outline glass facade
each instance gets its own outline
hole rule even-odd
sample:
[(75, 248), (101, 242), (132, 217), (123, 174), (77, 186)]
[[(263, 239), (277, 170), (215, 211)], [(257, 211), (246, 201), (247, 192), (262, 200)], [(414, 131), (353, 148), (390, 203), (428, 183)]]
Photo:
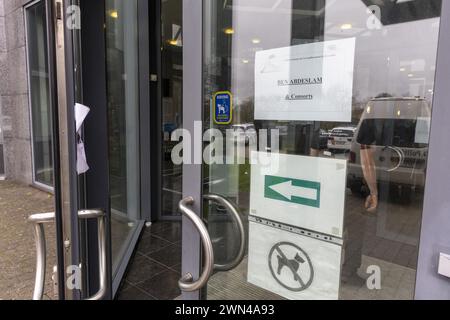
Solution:
[(47, 31), (45, 9), (45, 3), (41, 1), (26, 9), (26, 32), (28, 56), (29, 97), (30, 101), (32, 138), (33, 162), (33, 182), (49, 187), (53, 187), (53, 166), (52, 143), (52, 114), (49, 95), (49, 79), (47, 37)]

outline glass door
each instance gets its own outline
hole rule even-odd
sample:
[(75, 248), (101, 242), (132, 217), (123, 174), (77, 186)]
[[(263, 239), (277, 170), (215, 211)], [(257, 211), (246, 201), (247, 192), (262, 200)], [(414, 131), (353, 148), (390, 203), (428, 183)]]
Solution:
[[(141, 207), (140, 124), (140, 114), (138, 60), (141, 55), (138, 39), (140, 35), (137, 20), (139, 9), (145, 12), (146, 1), (108, 1), (104, 2), (82, 1), (73, 1), (73, 19), (82, 16), (84, 25), (82, 29), (64, 23), (69, 11), (69, 1), (53, 0), (42, 3), (48, 27), (49, 43), (50, 100), (53, 113), (53, 146), (55, 197), (55, 213), (33, 215), (29, 220), (34, 226), (36, 240), (37, 258), (34, 299), (43, 298), (45, 279), (50, 279), (51, 268), (45, 266), (46, 255), (44, 224), (56, 225), (57, 265), (54, 269), (54, 281), (58, 286), (59, 298), (69, 300), (89, 299), (94, 300), (112, 299), (117, 291), (144, 225), (145, 216)], [(141, 29), (143, 37), (148, 36), (148, 30)]]
[(137, 0), (127, 1), (107, 0), (105, 4), (105, 18), (107, 97), (109, 161), (109, 187), (111, 210), (111, 237), (113, 272), (115, 276), (122, 264), (126, 265), (129, 261), (123, 261), (127, 251), (133, 250), (135, 239), (142, 229), (142, 222), (140, 206), (140, 162), (139, 89), (138, 2)]
[(184, 44), (184, 86), (184, 130), (179, 157), (183, 157), (183, 199), (180, 205), (183, 216), (183, 277), (180, 283), (185, 298), (232, 299), (240, 300), (281, 299), (307, 300), (324, 299), (414, 299), (420, 230), (423, 207), (441, 6), (441, 1), (384, 1), (204, 0), (184, 2), (183, 30)]

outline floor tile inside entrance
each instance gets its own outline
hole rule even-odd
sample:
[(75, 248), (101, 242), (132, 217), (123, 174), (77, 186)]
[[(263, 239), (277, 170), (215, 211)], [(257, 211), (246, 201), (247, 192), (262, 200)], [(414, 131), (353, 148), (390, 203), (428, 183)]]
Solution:
[(181, 272), (181, 222), (165, 222), (154, 223), (144, 231), (123, 283), (118, 294), (118, 299), (123, 300), (169, 300), (177, 298), (181, 293), (178, 287), (178, 282)]

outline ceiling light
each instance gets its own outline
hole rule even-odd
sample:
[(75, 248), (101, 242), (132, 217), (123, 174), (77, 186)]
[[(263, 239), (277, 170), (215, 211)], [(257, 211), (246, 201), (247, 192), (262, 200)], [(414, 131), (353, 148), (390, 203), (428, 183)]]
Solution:
[(411, 77), (410, 78), (414, 76), (415, 75), (411, 73), (407, 75), (409, 76), (407, 77)]
[(402, 72), (405, 72), (407, 70), (404, 68), (400, 68), (401, 73)]
[(230, 35), (234, 34), (234, 29), (232, 28), (226, 28), (224, 31), (225, 34)]
[(252, 43), (254, 44), (258, 44), (262, 41), (261, 40), (257, 38), (253, 38), (255, 39), (252, 39)]
[(353, 24), (347, 23), (346, 24), (342, 24), (341, 26), (341, 30), (348, 30), (352, 29), (353, 26), (351, 25)]
[(109, 14), (110, 16), (111, 17), (115, 19), (117, 19), (119, 17), (118, 12), (117, 10), (111, 10)]
[(244, 59), (241, 61), (245, 64), (248, 64), (249, 62), (249, 60), (245, 59)]

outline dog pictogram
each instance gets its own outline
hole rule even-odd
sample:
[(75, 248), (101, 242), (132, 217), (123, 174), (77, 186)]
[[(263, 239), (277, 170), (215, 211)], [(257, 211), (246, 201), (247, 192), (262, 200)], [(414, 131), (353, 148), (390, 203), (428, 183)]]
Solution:
[(312, 263), (306, 252), (298, 246), (292, 243), (286, 242), (280, 242), (273, 246), (269, 254), (269, 267), (273, 277), (283, 287), (291, 291), (298, 292), (303, 291), (310, 287), (314, 278), (314, 272)]
[(281, 272), (284, 267), (289, 267), (289, 265), (293, 267), (293, 270), (297, 273), (300, 267), (300, 263), (301, 264), (305, 263), (305, 260), (301, 258), (298, 252), (294, 259), (290, 260), (288, 260), (284, 257), (278, 256), (278, 267), (277, 274), (281, 276)]

